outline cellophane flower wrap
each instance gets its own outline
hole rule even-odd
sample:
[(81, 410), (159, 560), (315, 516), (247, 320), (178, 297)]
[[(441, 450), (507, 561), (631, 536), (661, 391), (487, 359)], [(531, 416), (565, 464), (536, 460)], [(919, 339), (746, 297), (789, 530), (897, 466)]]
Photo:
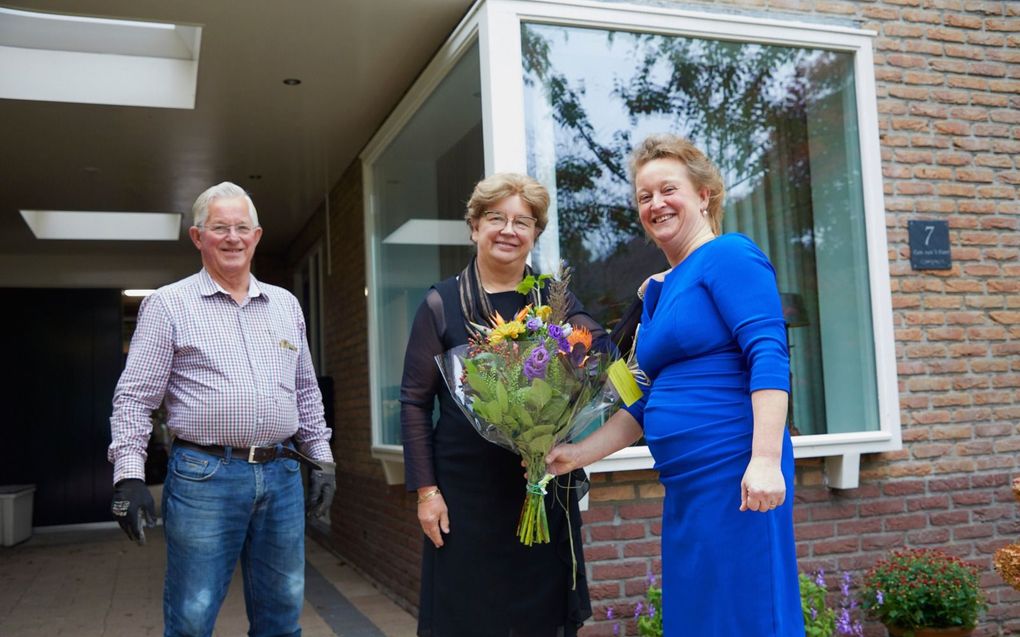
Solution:
[[(496, 313), (488, 326), (473, 325), (476, 331), (467, 344), (450, 350), (436, 358), (450, 392), (469, 421), (484, 438), (519, 454), (526, 463), (526, 494), (517, 529), (518, 538), (525, 545), (550, 542), (545, 497), (547, 484), (555, 477), (547, 471), (545, 457), (556, 444), (577, 439), (588, 433), (600, 423), (600, 417), (616, 403), (617, 395), (607, 378), (607, 366), (614, 361), (609, 353), (593, 350), (592, 333), (585, 328), (572, 326), (563, 319), (564, 308), (556, 305), (566, 303), (565, 281), (550, 281), (549, 305), (529, 305), (508, 320)], [(526, 294), (543, 280), (528, 278), (517, 290)]]

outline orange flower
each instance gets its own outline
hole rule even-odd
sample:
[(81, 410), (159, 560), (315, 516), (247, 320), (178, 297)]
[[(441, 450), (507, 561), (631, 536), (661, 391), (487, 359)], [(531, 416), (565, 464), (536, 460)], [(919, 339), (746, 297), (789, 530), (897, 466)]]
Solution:
[(582, 326), (574, 326), (570, 334), (568, 335), (567, 340), (571, 347), (578, 343), (582, 343), (584, 346), (586, 351), (590, 349), (592, 344), (592, 334), (588, 329)]
[(527, 304), (520, 312), (518, 312), (515, 316), (513, 320), (520, 322), (527, 316), (531, 308), (531, 304)]

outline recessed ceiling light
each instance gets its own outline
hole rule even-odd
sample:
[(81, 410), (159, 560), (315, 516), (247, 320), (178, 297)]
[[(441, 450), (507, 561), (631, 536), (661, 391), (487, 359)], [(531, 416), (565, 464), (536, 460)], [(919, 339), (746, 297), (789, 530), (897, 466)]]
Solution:
[(131, 297), (146, 297), (154, 293), (156, 291), (153, 289), (124, 289), (122, 293), (124, 296)]
[(295, 78), (287, 78), (283, 80), (284, 85), (293, 86), (301, 84), (302, 80)]
[(175, 240), (179, 238), (182, 215), (177, 213), (107, 212), (77, 211), (20, 210), (21, 215), (37, 239), (66, 240)]

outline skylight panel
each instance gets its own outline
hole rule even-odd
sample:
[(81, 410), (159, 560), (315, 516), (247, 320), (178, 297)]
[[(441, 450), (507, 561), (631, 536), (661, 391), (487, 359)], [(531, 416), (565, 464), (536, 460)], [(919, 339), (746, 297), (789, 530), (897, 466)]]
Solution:
[(81, 103), (194, 109), (201, 33), (201, 26), (65, 15), (18, 10), (0, 7), (0, 98)]
[(67, 211), (31, 210), (20, 210), (21, 215), (37, 239), (56, 240), (87, 240), (142, 241), (149, 240), (168, 241), (177, 240), (180, 234), (182, 214), (176, 213)]

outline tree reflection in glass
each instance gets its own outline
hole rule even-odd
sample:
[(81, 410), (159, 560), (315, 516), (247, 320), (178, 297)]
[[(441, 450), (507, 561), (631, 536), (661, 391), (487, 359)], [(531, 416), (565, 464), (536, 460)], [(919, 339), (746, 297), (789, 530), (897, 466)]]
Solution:
[(595, 316), (611, 326), (630, 303), (637, 285), (647, 276), (668, 266), (658, 250), (645, 239), (633, 202), (627, 164), (632, 145), (652, 133), (668, 131), (688, 137), (718, 163), (728, 190), (723, 229), (748, 234), (767, 252), (776, 269), (780, 291), (797, 302), (798, 321), (789, 328), (794, 384), (795, 423), (802, 434), (879, 429), (852, 55), (846, 52), (524, 23), (522, 30), (529, 171), (549, 187), (554, 199), (549, 227), (534, 251), (534, 261), (546, 272), (562, 258), (583, 273), (575, 290)]

